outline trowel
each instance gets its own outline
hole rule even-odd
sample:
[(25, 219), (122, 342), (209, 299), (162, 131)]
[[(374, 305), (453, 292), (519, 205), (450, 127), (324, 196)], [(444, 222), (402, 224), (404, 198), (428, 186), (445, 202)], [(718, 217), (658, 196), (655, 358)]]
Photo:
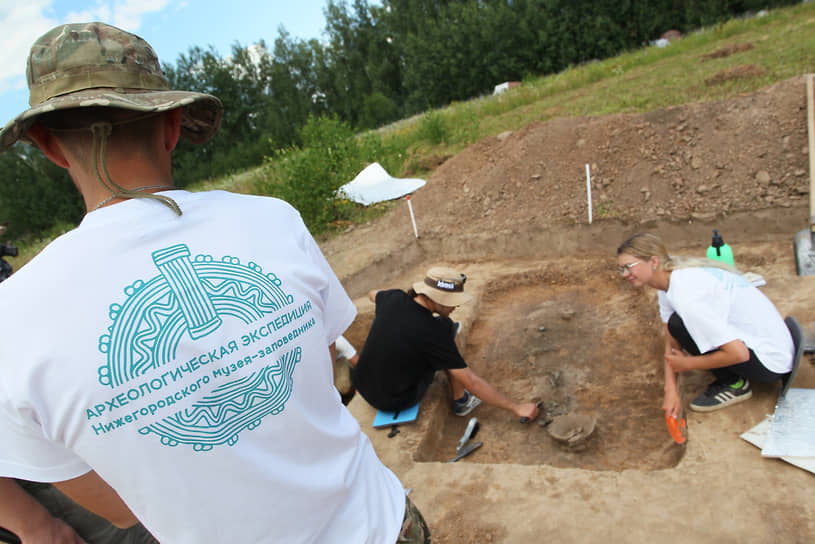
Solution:
[(455, 462), (468, 455), (483, 445), (483, 442), (468, 443), (470, 440), (474, 438), (480, 429), (480, 425), (476, 417), (472, 417), (469, 422), (464, 432), (457, 445), (456, 451), (457, 455), (449, 461), (450, 463)]
[(670, 415), (666, 412), (664, 417), (670, 434), (674, 441), (678, 444), (684, 444), (686, 441), (687, 428), (685, 419)]
[(456, 456), (451, 459), (448, 463), (452, 463), (457, 461), (468, 455), (482, 446), (483, 442), (479, 441), (465, 445), (461, 450), (457, 450), (458, 452)]
[(813, 91), (815, 75), (809, 73), (806, 77), (807, 101), (808, 146), (809, 154), (809, 179), (810, 183), (809, 190), (810, 207), (809, 228), (801, 230), (795, 235), (794, 242), (797, 273), (801, 276), (815, 275), (815, 170), (815, 91)]
[(469, 422), (464, 432), (457, 445), (456, 452), (461, 453), (464, 448), (469, 441), (474, 438), (480, 429), (480, 425), (476, 417), (472, 417)]

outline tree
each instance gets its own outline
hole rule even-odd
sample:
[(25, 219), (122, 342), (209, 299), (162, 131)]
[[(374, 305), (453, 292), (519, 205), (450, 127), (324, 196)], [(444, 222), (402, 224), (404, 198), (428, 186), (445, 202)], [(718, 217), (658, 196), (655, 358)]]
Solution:
[(52, 228), (59, 223), (78, 224), (85, 212), (84, 202), (74, 186), (66, 170), (51, 163), (39, 150), (22, 143), (17, 143), (14, 147), (0, 156), (0, 223), (7, 224), (6, 238), (16, 238), (36, 234)]

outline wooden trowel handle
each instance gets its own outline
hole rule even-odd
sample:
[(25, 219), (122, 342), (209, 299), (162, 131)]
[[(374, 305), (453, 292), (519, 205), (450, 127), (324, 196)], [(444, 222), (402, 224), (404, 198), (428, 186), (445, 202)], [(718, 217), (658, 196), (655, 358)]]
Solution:
[(815, 233), (815, 89), (815, 74), (808, 74), (806, 77), (807, 101), (808, 150), (809, 162), (809, 179), (810, 183), (809, 188), (810, 210), (810, 230)]

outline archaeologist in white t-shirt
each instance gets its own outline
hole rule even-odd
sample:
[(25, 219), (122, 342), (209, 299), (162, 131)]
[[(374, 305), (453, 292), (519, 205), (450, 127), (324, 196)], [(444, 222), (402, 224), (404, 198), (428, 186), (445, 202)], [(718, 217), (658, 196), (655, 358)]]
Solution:
[[(173, 186), (172, 155), (180, 137), (201, 145), (217, 134), (223, 105), (210, 94), (172, 90), (151, 47), (141, 38), (109, 25), (94, 22), (60, 25), (35, 40), (27, 64), (31, 107), (0, 130), (0, 152), (23, 138), (68, 172), (88, 208), (80, 225), (52, 242), (32, 261), (0, 285), (0, 329), (13, 340), (0, 346), (0, 479), (13, 495), (12, 478), (49, 482), (84, 507), (125, 529), (139, 522), (159, 541), (167, 544), (309, 542), (325, 544), (429, 543), (429, 530), (396, 476), (382, 463), (355, 419), (341, 403), (332, 382), (333, 343), (353, 322), (357, 311), (294, 207), (278, 199), (219, 191), (188, 192)], [(0, 495), (0, 526), (23, 533), (32, 520)]]
[(778, 311), (769, 299), (732, 267), (724, 263), (706, 258), (670, 256), (660, 238), (650, 233), (638, 233), (622, 243), (617, 250), (618, 270), (622, 278), (636, 288), (650, 287), (658, 290), (659, 310), (665, 329), (666, 340), (664, 360), (665, 390), (662, 408), (668, 416), (678, 417), (682, 405), (677, 384), (677, 374), (690, 370), (701, 369), (712, 371), (715, 379), (704, 392), (689, 404), (693, 411), (707, 412), (720, 409), (748, 399), (752, 396), (750, 382), (771, 382), (785, 378), (792, 369), (794, 348), (790, 333)]

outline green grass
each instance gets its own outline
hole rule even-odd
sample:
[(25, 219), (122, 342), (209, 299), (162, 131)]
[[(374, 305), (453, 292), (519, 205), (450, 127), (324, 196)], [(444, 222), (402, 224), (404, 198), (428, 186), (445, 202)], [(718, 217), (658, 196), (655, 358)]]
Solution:
[(75, 227), (67, 223), (60, 223), (37, 237), (29, 237), (13, 242), (18, 249), (18, 255), (15, 257), (3, 257), (12, 267), (15, 271), (37, 255), (41, 251), (54, 239)]

